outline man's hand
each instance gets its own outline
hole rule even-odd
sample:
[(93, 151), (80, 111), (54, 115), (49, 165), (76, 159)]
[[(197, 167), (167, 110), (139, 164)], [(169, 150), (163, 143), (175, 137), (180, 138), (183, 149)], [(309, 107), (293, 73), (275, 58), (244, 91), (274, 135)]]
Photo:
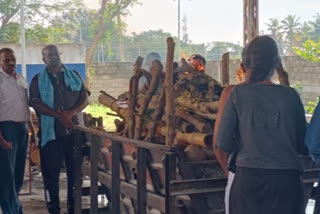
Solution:
[(0, 145), (3, 149), (7, 150), (11, 150), (12, 148), (12, 143), (7, 141), (1, 136), (0, 137)]
[(61, 122), (64, 127), (64, 128), (69, 129), (73, 129), (73, 125), (74, 126), (72, 121), (73, 113), (70, 111), (66, 111), (58, 110), (58, 115), (57, 119)]

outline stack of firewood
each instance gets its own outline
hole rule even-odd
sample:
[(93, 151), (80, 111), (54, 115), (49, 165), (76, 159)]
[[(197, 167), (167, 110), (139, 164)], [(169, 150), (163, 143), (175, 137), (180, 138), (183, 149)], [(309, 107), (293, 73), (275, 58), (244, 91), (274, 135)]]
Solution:
[[(204, 73), (190, 67), (184, 59), (180, 64), (173, 62), (174, 43), (172, 38), (168, 38), (168, 51), (165, 69), (159, 60), (153, 61), (151, 69), (149, 73), (141, 68), (143, 58), (138, 57), (134, 66), (134, 73), (130, 81), (130, 91), (126, 93), (128, 100), (128, 107), (124, 108), (119, 105), (119, 100), (103, 91), (99, 98), (99, 102), (109, 107), (123, 119), (114, 121), (117, 128), (117, 134), (134, 139), (147, 141), (153, 143), (164, 144), (177, 147), (183, 150), (187, 160), (204, 160), (213, 158), (212, 145), (212, 140), (213, 128), (218, 109), (219, 100), (222, 89), (221, 85), (211, 77)], [(148, 81), (148, 88), (142, 93), (138, 91), (138, 83), (141, 76), (145, 76)]]

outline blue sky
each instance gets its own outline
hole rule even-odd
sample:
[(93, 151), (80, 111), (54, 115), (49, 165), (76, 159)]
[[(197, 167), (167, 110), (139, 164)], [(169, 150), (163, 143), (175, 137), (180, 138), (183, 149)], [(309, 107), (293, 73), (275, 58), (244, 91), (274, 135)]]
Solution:
[[(242, 43), (242, 0), (181, 0), (181, 14), (186, 14), (188, 21), (188, 31), (191, 40), (197, 43), (216, 41), (226, 41)], [(127, 33), (135, 32), (138, 33), (142, 31), (162, 29), (177, 36), (177, 0), (139, 0), (142, 4), (131, 9), (131, 15), (126, 19), (128, 26)], [(314, 15), (318, 12), (320, 13), (320, 0), (260, 0), (260, 30), (266, 29), (265, 24), (269, 18), (277, 17), (282, 18), (289, 14), (295, 14), (300, 17), (302, 21), (306, 21), (311, 20)], [(95, 0), (86, 0), (91, 3)]]

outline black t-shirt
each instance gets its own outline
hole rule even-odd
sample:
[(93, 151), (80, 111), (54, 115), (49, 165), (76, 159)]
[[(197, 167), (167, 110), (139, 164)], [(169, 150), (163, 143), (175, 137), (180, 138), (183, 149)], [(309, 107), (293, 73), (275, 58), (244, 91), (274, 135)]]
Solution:
[[(73, 91), (65, 85), (64, 78), (64, 74), (62, 70), (61, 72), (55, 74), (48, 72), (51, 82), (54, 88), (54, 110), (70, 110), (76, 105), (80, 98), (81, 93), (88, 91), (85, 86), (83, 82), (82, 87), (80, 91)], [(30, 103), (32, 107), (32, 101), (41, 99), (38, 85), (38, 81), (39, 73), (32, 79), (30, 86)], [(55, 127), (54, 125), (56, 137), (63, 136), (67, 135), (69, 132), (62, 125), (59, 120), (55, 119)], [(81, 119), (80, 115), (78, 114), (72, 118), (74, 124), (78, 124)], [(39, 129), (41, 124), (40, 119), (41, 115), (36, 111), (38, 117), (39, 123)], [(81, 76), (75, 71), (74, 71), (78, 76), (82, 80)]]
[[(217, 136), (217, 147), (230, 154), (237, 151), (236, 165), (240, 167), (274, 169), (296, 169), (301, 170), (301, 167), (298, 155), (306, 152), (304, 145), (304, 139), (306, 128), (306, 122), (304, 113), (304, 109), (299, 96), (295, 90), (291, 88), (279, 85), (253, 84), (243, 84), (235, 87), (231, 93), (225, 106)], [(239, 140), (234, 139), (235, 133), (239, 133)]]

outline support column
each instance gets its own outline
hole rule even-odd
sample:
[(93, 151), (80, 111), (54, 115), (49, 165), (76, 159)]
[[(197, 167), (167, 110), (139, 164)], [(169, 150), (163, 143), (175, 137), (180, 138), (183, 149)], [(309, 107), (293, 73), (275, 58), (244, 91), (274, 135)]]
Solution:
[(255, 36), (259, 35), (259, 0), (243, 0), (243, 44), (244, 46), (252, 40)]

